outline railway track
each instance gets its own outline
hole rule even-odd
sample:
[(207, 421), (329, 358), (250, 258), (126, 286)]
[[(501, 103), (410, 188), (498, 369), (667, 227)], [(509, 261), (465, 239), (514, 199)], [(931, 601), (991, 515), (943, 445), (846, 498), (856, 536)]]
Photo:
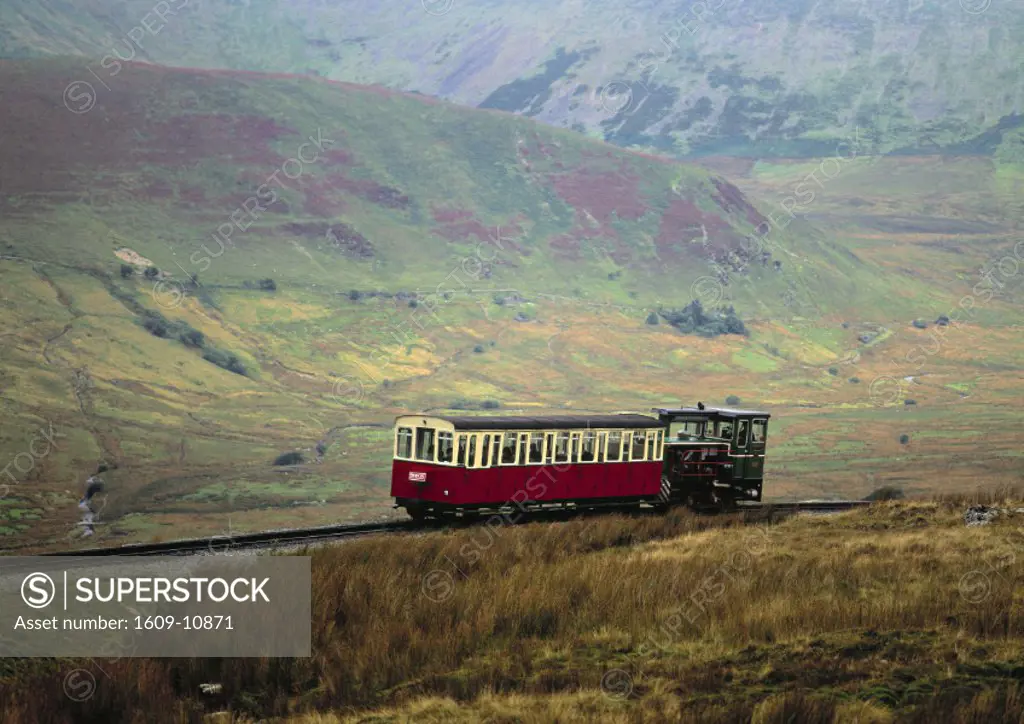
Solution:
[(414, 530), (423, 528), (414, 521), (401, 521), (378, 523), (327, 526), (314, 528), (293, 529), (227, 536), (143, 544), (129, 544), (121, 546), (78, 550), (44, 554), (44, 556), (93, 556), (97, 557), (112, 556), (137, 556), (215, 554), (242, 549), (274, 548), (286, 545), (300, 545), (324, 541)]
[[(391, 533), (421, 531), (447, 526), (448, 522), (420, 523), (410, 520), (376, 523), (326, 526), (314, 528), (293, 529), (227, 536), (143, 544), (137, 544), (40, 554), (47, 557), (95, 557), (216, 554), (236, 550), (247, 550), (309, 544), (320, 542)], [(810, 502), (740, 504), (733, 513), (755, 513), (769, 517), (776, 515), (790, 515), (803, 512), (812, 513), (838, 512), (869, 506), (870, 501), (814, 501)], [(565, 519), (567, 510), (550, 510), (529, 516), (531, 520), (544, 519), (551, 515), (554, 520)]]

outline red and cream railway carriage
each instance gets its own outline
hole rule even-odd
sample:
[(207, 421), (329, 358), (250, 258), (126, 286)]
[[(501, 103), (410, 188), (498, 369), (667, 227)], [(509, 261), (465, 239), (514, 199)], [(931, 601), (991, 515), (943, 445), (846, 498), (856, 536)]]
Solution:
[(665, 427), (655, 418), (634, 414), (586, 416), (495, 417), (408, 415), (396, 420), (391, 494), (399, 507), (404, 507), (413, 518), (515, 506), (521, 508), (570, 503), (580, 507), (656, 500), (661, 492)]
[(658, 418), (637, 414), (519, 417), (406, 415), (396, 419), (391, 493), (398, 507), (404, 507), (414, 519), (512, 508), (568, 507), (585, 508), (648, 504), (663, 508), (679, 502), (695, 507), (729, 507), (738, 501), (761, 501), (768, 413), (748, 410), (697, 408), (662, 408), (653, 410)]

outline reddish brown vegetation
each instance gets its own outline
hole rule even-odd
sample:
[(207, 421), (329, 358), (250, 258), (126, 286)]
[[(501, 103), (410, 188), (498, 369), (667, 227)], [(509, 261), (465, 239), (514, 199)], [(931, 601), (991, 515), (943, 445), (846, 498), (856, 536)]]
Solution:
[(659, 258), (663, 260), (682, 255), (680, 244), (687, 244), (692, 239), (702, 237), (701, 225), (708, 234), (708, 250), (729, 250), (739, 239), (727, 221), (720, 216), (703, 212), (692, 200), (675, 195), (662, 217), (658, 235), (655, 240)]
[(320, 184), (311, 184), (311, 188), (328, 188), (348, 193), (383, 207), (395, 209), (407, 209), (411, 203), (409, 197), (403, 194), (397, 189), (379, 183), (371, 179), (356, 179), (340, 174), (328, 174)]
[(612, 214), (621, 219), (638, 221), (648, 210), (638, 192), (638, 179), (635, 175), (581, 170), (562, 174), (551, 174), (549, 178), (559, 196), (569, 205), (578, 211), (585, 210), (604, 226), (612, 220)]
[(723, 210), (730, 213), (735, 210), (743, 212), (747, 220), (756, 227), (768, 220), (756, 210), (736, 186), (718, 177), (713, 177), (712, 181), (719, 192), (711, 196)]
[(432, 210), (433, 219), (440, 225), (436, 231), (442, 237), (456, 242), (465, 241), (473, 236), (480, 241), (487, 241), (492, 239), (494, 230), (485, 226), (475, 218), (472, 212), (460, 209), (440, 209), (436, 208)]

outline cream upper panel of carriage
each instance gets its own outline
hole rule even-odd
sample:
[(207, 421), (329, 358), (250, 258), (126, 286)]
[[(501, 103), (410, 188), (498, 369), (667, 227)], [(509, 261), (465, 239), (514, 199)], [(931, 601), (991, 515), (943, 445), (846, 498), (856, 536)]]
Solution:
[(403, 416), (396, 421), (394, 448), (395, 459), (474, 469), (508, 466), (584, 464), (661, 461), (663, 454), (664, 428), (630, 429), (626, 428), (531, 430), (457, 430), (447, 420), (422, 416)]

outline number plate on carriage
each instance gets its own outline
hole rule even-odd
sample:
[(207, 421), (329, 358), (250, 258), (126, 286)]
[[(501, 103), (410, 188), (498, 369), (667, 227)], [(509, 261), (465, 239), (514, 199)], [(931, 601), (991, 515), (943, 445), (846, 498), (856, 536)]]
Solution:
[(426, 482), (427, 478), (427, 472), (409, 472), (408, 479), (413, 482)]

